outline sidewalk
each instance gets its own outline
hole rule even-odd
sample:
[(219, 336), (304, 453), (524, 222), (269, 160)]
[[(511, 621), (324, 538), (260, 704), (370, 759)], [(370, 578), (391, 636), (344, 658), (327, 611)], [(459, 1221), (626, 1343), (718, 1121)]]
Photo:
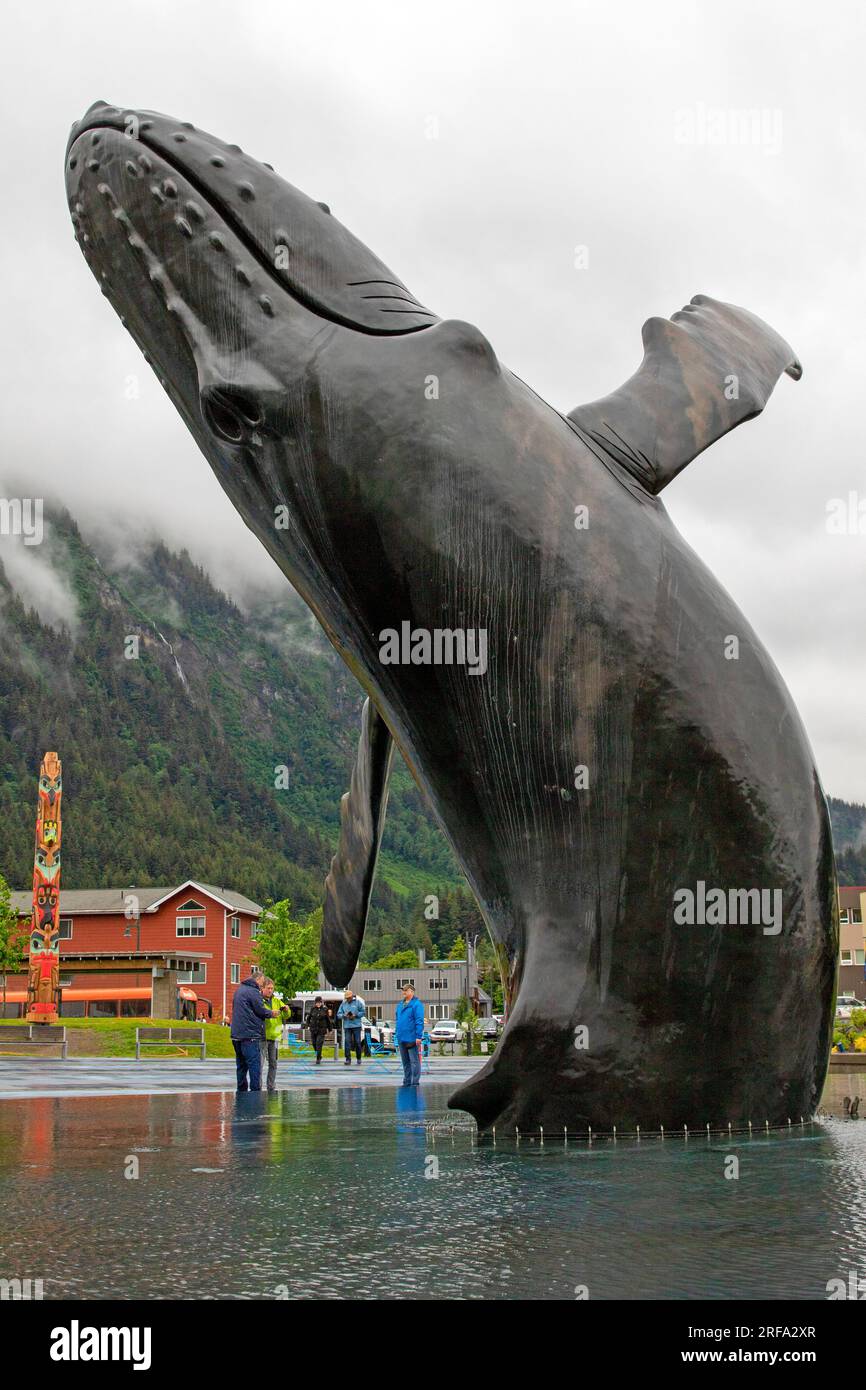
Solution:
[[(129, 1095), (192, 1092), (235, 1091), (236, 1082), (235, 1061), (227, 1059), (210, 1060), (161, 1058), (138, 1062), (124, 1058), (70, 1058), (65, 1061), (35, 1057), (0, 1058), (0, 1100), (43, 1097)], [(403, 1082), (402, 1066), (395, 1060), (368, 1059), (360, 1066), (346, 1067), (343, 1062), (325, 1061), (318, 1068), (311, 1062), (281, 1059), (278, 1074), (278, 1089), (285, 1090), (355, 1086), (396, 1087)], [(422, 1085), (432, 1082), (459, 1085), (485, 1065), (486, 1057), (435, 1057), (422, 1070)]]

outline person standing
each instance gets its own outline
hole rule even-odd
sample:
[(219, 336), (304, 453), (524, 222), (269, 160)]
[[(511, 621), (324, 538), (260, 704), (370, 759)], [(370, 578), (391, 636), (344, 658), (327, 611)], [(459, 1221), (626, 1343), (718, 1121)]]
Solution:
[(424, 1006), (415, 994), (414, 989), (409, 983), (403, 987), (403, 999), (397, 1006), (395, 1019), (396, 1037), (403, 1065), (404, 1077), (403, 1086), (415, 1086), (421, 1083), (421, 1065), (419, 1045), (423, 1039), (424, 1027)]
[(232, 1005), (231, 1038), (236, 1058), (237, 1080), (237, 1092), (261, 1091), (261, 1044), (264, 1034), (264, 1021), (277, 1015), (264, 1002), (257, 977), (252, 976), (241, 982), (235, 993)]
[(274, 1092), (276, 1088), (276, 1078), (279, 1044), (282, 1034), (284, 1014), (288, 1012), (289, 1007), (285, 1002), (282, 995), (276, 991), (274, 981), (269, 977), (259, 977), (261, 992), (266, 1004), (274, 1011), (274, 1017), (267, 1019), (264, 1026), (264, 1035), (260, 1046), (262, 1075), (267, 1065), (267, 1092)]
[(316, 1065), (320, 1065), (322, 1050), (326, 1035), (332, 1025), (332, 1010), (327, 1008), (321, 996), (317, 996), (308, 1017), (311, 1042), (315, 1051)]
[(358, 1066), (361, 1066), (361, 1026), (364, 1010), (363, 1002), (356, 997), (351, 990), (346, 990), (343, 1001), (338, 1010), (337, 1017), (342, 1022), (344, 1044), (345, 1066), (351, 1066), (351, 1052), (354, 1047)]

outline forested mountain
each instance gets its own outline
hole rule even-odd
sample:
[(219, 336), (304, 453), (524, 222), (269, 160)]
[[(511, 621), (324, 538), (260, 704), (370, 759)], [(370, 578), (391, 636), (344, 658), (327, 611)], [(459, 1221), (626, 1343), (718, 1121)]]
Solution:
[[(101, 560), (66, 513), (50, 520), (50, 543), (27, 561), (50, 569), (68, 599), (69, 619), (50, 625), (27, 605), (0, 568), (0, 871), (16, 888), (30, 885), (37, 767), (46, 747), (59, 750), (64, 772), (64, 886), (71, 887), (167, 883), (188, 876), (232, 887), (260, 900), (289, 897), (300, 912), (317, 907), (339, 828), (339, 799), (348, 786), (359, 730), (362, 693), (293, 592), (242, 613), (189, 558), (158, 545), (137, 553), (134, 562)], [(448, 951), (461, 926), (424, 918), (424, 899), (432, 893), (476, 916), (452, 854), (403, 764), (396, 766), (364, 958), (415, 944)]]
[(866, 806), (830, 797), (829, 801), (839, 883), (845, 885), (866, 885)]

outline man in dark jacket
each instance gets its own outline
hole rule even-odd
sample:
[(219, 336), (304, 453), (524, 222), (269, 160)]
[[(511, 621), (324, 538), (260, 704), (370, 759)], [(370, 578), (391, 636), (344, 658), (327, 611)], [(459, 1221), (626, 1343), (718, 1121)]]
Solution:
[(326, 1034), (332, 1028), (332, 1011), (326, 1007), (321, 996), (317, 996), (308, 1016), (308, 1024), (310, 1032), (310, 1038), (316, 1054), (316, 1065), (321, 1064), (321, 1054)]
[[(257, 977), (251, 976), (243, 981), (236, 991), (232, 1005), (231, 1038), (236, 1057), (237, 1077), (237, 1091), (261, 1091), (261, 1042), (264, 1037), (264, 1023), (266, 1019), (277, 1017), (277, 1013), (267, 1008), (263, 1000)], [(246, 1082), (249, 1074), (249, 1086)]]

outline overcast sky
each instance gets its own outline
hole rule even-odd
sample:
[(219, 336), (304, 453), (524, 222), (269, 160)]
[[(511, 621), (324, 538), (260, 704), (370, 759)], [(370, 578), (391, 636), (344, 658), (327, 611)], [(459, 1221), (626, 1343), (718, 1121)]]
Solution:
[[(504, 362), (564, 411), (618, 387), (640, 361), (640, 324), (651, 314), (670, 314), (699, 291), (749, 307), (785, 336), (805, 364), (803, 381), (781, 380), (762, 418), (744, 425), (691, 464), (663, 495), (674, 521), (734, 596), (778, 663), (802, 712), (828, 792), (865, 801), (866, 535), (827, 532), (827, 504), (854, 491), (866, 507), (863, 432), (866, 101), (863, 75), (866, 10), (856, 3), (610, 3), (437, 0), (435, 4), (264, 0), (131, 0), (71, 4), (35, 2), (4, 17), (5, 72), (0, 96), (4, 149), (1, 496), (22, 478), (32, 493), (67, 503), (86, 530), (98, 527), (124, 548), (155, 532), (189, 547), (231, 591), (252, 583), (285, 583), (229, 504), (185, 428), (94, 282), (73, 239), (62, 182), (67, 129), (97, 97), (122, 107), (159, 109), (237, 143), (331, 209), (438, 314), (476, 322)], [(62, 611), (62, 597), (45, 587), (48, 608)], [(741, 110), (758, 113), (747, 131), (736, 120)], [(43, 563), (34, 548), (22, 568)]]

